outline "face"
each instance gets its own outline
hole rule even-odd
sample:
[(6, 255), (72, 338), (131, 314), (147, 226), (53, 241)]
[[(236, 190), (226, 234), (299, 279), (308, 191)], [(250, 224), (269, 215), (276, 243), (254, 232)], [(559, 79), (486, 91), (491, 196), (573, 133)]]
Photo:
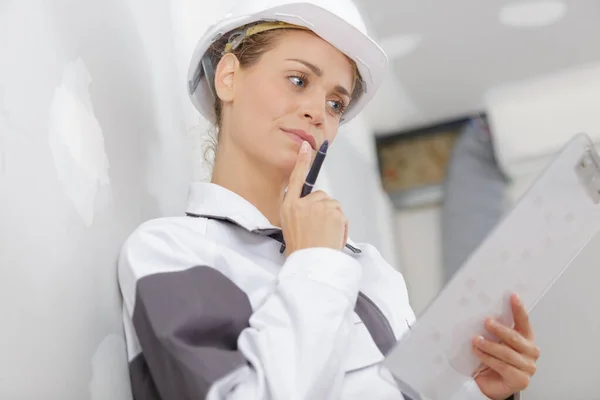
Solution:
[(303, 139), (309, 142), (315, 151), (326, 138), (331, 144), (335, 138), (343, 111), (349, 103), (354, 77), (354, 69), (347, 57), (327, 42), (312, 33), (298, 30), (281, 31), (274, 48), (264, 53), (256, 64), (248, 68), (241, 68), (234, 55), (226, 55), (220, 62), (216, 72), (216, 84), (217, 92), (223, 103), (223, 127), (221, 140), (226, 140), (240, 148), (253, 159), (279, 169), (287, 176), (293, 169), (298, 151)]

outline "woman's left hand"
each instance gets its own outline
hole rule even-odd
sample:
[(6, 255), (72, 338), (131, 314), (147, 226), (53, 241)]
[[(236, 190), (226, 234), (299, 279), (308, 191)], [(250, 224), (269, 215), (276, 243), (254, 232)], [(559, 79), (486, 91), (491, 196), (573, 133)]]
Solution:
[(511, 304), (514, 317), (514, 329), (506, 326), (492, 319), (486, 321), (486, 329), (501, 342), (492, 341), (479, 337), (473, 340), (473, 352), (483, 364), (483, 370), (474, 378), (481, 392), (489, 398), (495, 400), (504, 400), (528, 387), (531, 377), (536, 373), (536, 362), (540, 355), (540, 351), (534, 342), (534, 334), (527, 311), (517, 295), (512, 295)]

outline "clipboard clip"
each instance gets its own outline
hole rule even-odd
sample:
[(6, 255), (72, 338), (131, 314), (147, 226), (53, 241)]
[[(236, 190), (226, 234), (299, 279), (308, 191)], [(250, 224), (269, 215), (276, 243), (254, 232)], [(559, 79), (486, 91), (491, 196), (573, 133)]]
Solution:
[(574, 169), (592, 200), (594, 204), (600, 203), (600, 158), (594, 149), (588, 146), (586, 150)]

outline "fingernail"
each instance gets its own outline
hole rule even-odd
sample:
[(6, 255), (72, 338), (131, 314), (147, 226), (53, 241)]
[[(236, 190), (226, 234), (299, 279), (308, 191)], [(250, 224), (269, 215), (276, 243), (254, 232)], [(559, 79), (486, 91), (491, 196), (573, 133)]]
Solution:
[(304, 141), (301, 146), (300, 152), (303, 154), (308, 152), (309, 145), (307, 141)]
[(515, 294), (515, 299), (518, 305), (519, 303), (519, 305), (522, 304), (522, 301), (519, 295), (517, 294)]
[(476, 343), (479, 344), (483, 344), (483, 343), (485, 340), (483, 336), (477, 336), (475, 339)]

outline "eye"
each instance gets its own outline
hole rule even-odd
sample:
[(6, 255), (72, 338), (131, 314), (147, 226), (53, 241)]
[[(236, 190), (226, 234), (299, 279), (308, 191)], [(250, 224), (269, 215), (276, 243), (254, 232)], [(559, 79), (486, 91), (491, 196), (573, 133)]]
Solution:
[(329, 100), (328, 103), (335, 113), (339, 115), (343, 114), (347, 107), (345, 103), (343, 101), (337, 100)]
[(298, 76), (296, 75), (292, 75), (287, 78), (291, 81), (293, 85), (301, 88), (305, 87), (308, 83), (308, 79), (306, 76), (302, 75)]

